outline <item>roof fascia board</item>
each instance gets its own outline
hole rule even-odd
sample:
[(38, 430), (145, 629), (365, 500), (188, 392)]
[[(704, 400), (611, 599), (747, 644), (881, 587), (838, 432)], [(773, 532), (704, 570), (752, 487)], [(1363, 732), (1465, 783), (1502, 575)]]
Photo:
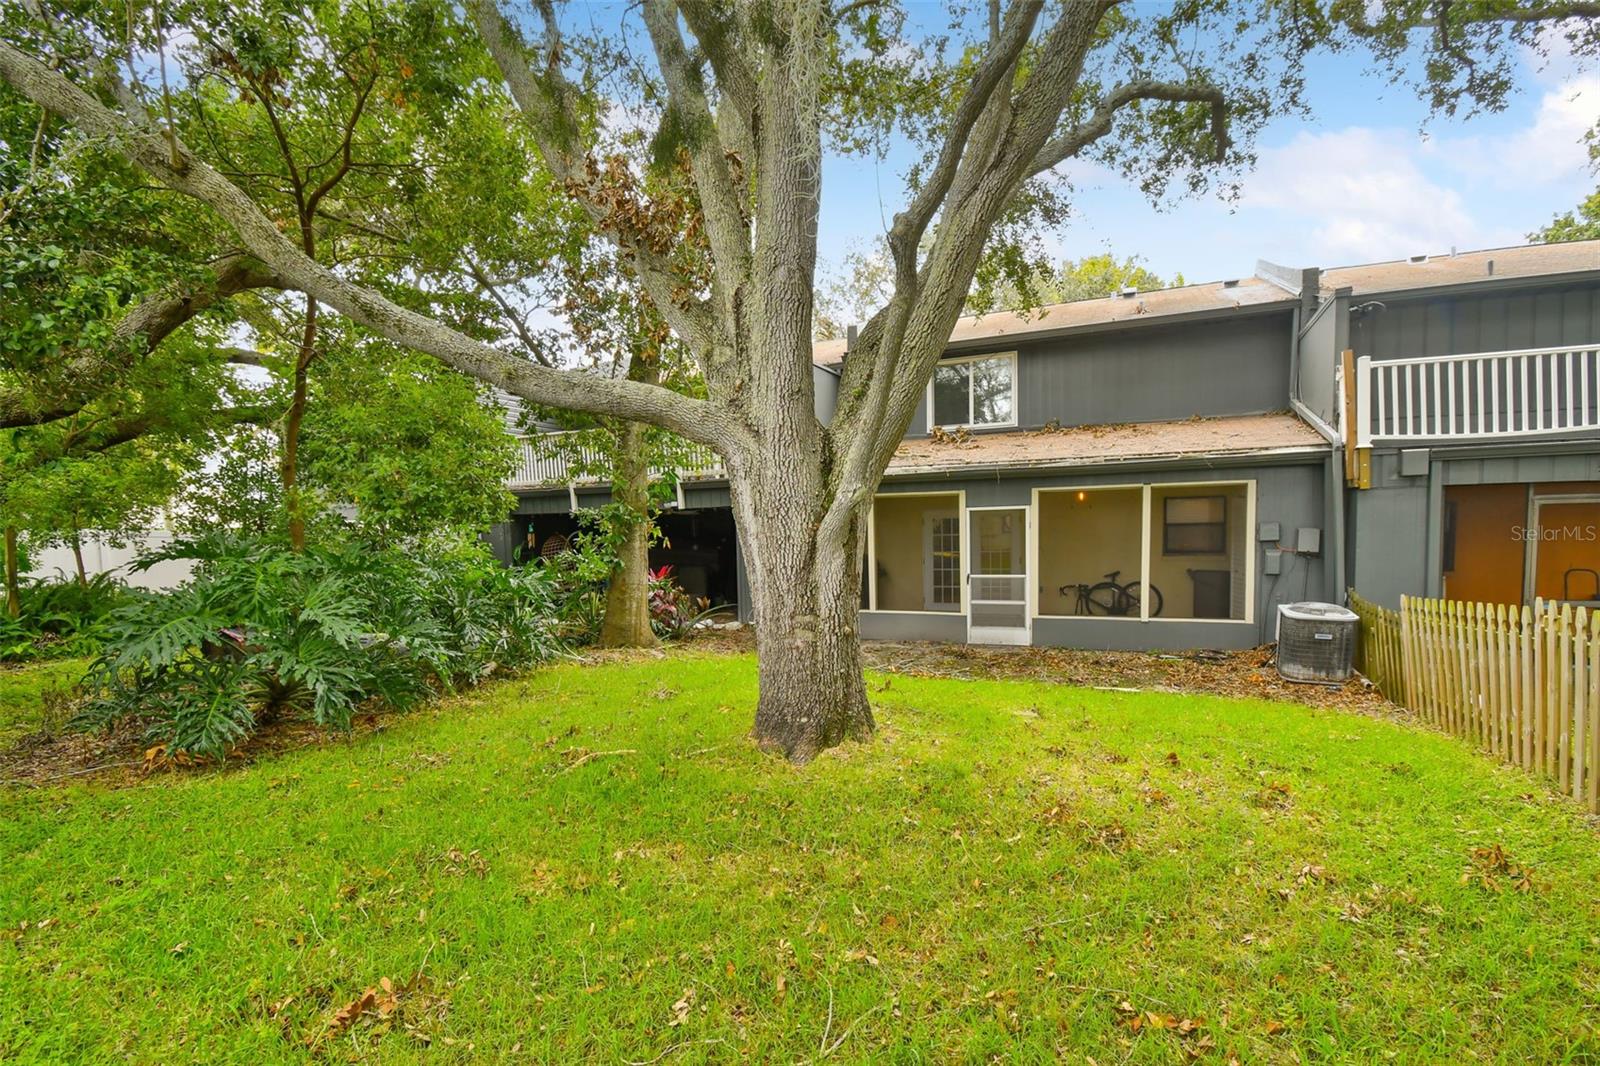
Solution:
[(1147, 316), (1061, 327), (1014, 331), (989, 337), (972, 338), (949, 342), (943, 351), (948, 354), (967, 353), (1000, 345), (1014, 345), (1020, 343), (1033, 343), (1065, 337), (1112, 332), (1128, 328), (1139, 329), (1165, 325), (1177, 325), (1286, 312), (1299, 305), (1298, 300), (1286, 295), (1284, 299), (1227, 308), (1219, 308), (1173, 314)]
[(1527, 275), (1489, 276), (1468, 281), (1438, 285), (1403, 288), (1375, 289), (1361, 292), (1358, 298), (1425, 299), (1437, 296), (1450, 296), (1489, 291), (1502, 291), (1521, 288), (1540, 288), (1555, 284), (1564, 285), (1600, 281), (1600, 269)]
[(1391, 453), (1410, 448), (1425, 448), (1437, 459), (1464, 459), (1469, 460), (1502, 458), (1526, 455), (1579, 455), (1590, 454), (1600, 456), (1600, 435), (1583, 438), (1520, 440), (1508, 440), (1495, 443), (1449, 444), (1426, 441), (1402, 445), (1386, 444), (1374, 448), (1374, 452)]

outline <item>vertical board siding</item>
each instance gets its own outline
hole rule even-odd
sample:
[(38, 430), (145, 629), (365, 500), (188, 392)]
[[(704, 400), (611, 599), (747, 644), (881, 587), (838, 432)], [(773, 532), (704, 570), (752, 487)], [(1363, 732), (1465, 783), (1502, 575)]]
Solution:
[[(1129, 422), (1144, 422), (1270, 412), (1289, 406), (1289, 364), (1284, 354), (1292, 340), (1292, 319), (1288, 311), (1179, 326), (1154, 326), (1019, 344), (997, 340), (994, 351), (1017, 349), (1019, 356), (1018, 421), (1021, 428), (1039, 427), (1053, 420), (1065, 426)], [(912, 425), (910, 432), (925, 431), (925, 422)]]
[(1547, 776), (1556, 788), (1600, 814), (1600, 612), (1567, 603), (1536, 601), (1533, 607), (1494, 605), (1403, 596), (1398, 611), (1372, 604), (1351, 590), (1348, 601), (1361, 620), (1356, 666), (1390, 701), (1409, 709), (1428, 724), (1468, 740), (1512, 765)]
[(1369, 355), (1378, 360), (1527, 348), (1588, 344), (1600, 340), (1600, 285), (1589, 282), (1506, 295), (1457, 295), (1412, 299), (1385, 298), (1386, 309), (1366, 318), (1353, 337), (1356, 353)]

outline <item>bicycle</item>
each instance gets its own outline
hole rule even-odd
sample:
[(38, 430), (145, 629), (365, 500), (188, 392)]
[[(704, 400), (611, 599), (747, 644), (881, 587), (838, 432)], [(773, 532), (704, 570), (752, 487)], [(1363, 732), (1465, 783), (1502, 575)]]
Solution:
[[(1122, 584), (1116, 582), (1121, 570), (1105, 574), (1105, 580), (1092, 585), (1083, 583), (1063, 585), (1058, 590), (1062, 596), (1076, 596), (1075, 614), (1083, 615), (1097, 615), (1123, 617), (1141, 614), (1141, 583), (1135, 580)], [(1164, 601), (1161, 591), (1153, 585), (1144, 585), (1148, 590), (1150, 601), (1149, 617), (1160, 616)]]

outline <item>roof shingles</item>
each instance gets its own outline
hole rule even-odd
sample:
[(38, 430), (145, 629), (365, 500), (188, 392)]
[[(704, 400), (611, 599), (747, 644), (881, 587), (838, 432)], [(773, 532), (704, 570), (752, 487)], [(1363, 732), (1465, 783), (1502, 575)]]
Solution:
[(969, 472), (978, 467), (1030, 469), (1113, 465), (1121, 462), (1259, 454), (1293, 449), (1324, 450), (1327, 444), (1311, 426), (1289, 412), (1161, 422), (1073, 427), (1068, 429), (980, 433), (961, 441), (920, 438), (901, 442), (886, 472), (891, 477), (946, 472)]

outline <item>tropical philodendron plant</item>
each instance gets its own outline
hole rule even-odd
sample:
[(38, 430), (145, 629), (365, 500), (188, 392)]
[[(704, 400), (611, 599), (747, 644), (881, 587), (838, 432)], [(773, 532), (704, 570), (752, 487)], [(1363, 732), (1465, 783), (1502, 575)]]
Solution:
[(434, 693), (544, 660), (561, 650), (550, 623), (553, 610), (548, 580), (539, 569), (507, 570), (477, 547), (430, 554), (344, 543), (297, 552), (273, 542), (215, 536), (174, 546), (142, 563), (185, 557), (198, 563), (193, 578), (173, 592), (134, 603), (112, 613), (104, 650), (90, 668), (85, 684), (92, 697), (78, 724), (94, 728), (132, 717), (145, 721), (149, 739), (174, 752), (217, 757), (275, 718), (293, 717), (339, 728), (347, 728), (355, 709), (365, 704), (403, 709)]

